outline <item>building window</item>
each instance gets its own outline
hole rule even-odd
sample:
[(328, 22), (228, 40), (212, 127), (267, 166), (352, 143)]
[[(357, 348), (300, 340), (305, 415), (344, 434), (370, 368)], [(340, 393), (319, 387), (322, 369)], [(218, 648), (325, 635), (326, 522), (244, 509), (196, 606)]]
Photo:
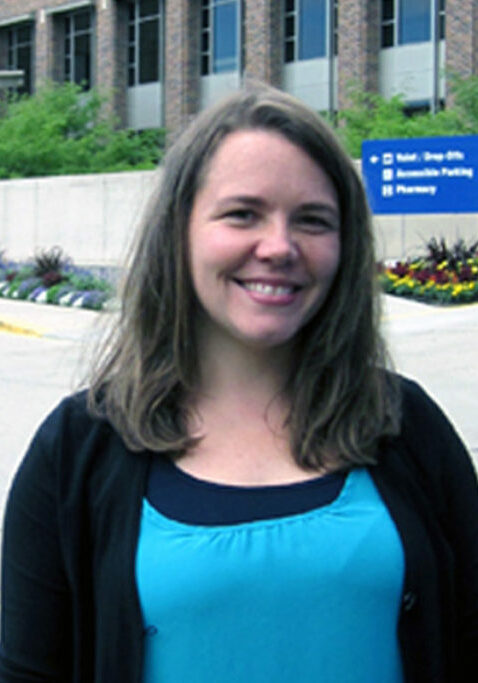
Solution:
[(439, 39), (441, 40), (445, 39), (446, 26), (445, 17), (446, 4), (446, 0), (439, 0), (438, 13), (439, 13), (438, 22), (438, 27)]
[(70, 81), (82, 86), (86, 90), (92, 87), (92, 46), (93, 24), (93, 14), (91, 8), (74, 12), (63, 16), (64, 28), (64, 53), (65, 57), (64, 66), (64, 71), (65, 81)]
[(24, 83), (16, 90), (21, 94), (25, 93), (32, 94), (32, 70), (33, 48), (33, 25), (25, 23), (9, 28), (7, 41), (8, 47), (8, 68), (12, 70), (23, 70), (24, 74)]
[(329, 22), (330, 12), (333, 12), (333, 29), (332, 33), (333, 47), (333, 53), (338, 54), (338, 37), (337, 33), (338, 19), (338, 0), (285, 0), (284, 7), (284, 61), (288, 62), (325, 57), (329, 52), (328, 38), (330, 21)]
[(433, 34), (434, 6), (438, 14), (438, 36), (440, 40), (445, 38), (445, 0), (382, 0), (381, 44), (383, 48), (399, 45), (430, 41)]
[(129, 30), (128, 53), (128, 81), (130, 86), (161, 81), (161, 44), (163, 13), (161, 0), (137, 0), (129, 3)]
[(430, 0), (399, 0), (398, 38), (399, 44), (406, 44), (429, 41), (431, 38), (431, 9)]
[(394, 0), (382, 0), (382, 14), (381, 21), (382, 19), (381, 32), (381, 43), (382, 47), (390, 47), (394, 45), (395, 41), (395, 23)]
[(201, 15), (201, 75), (234, 71), (239, 70), (239, 47), (241, 43), (240, 35), (241, 27), (241, 4), (239, 0), (202, 0)]

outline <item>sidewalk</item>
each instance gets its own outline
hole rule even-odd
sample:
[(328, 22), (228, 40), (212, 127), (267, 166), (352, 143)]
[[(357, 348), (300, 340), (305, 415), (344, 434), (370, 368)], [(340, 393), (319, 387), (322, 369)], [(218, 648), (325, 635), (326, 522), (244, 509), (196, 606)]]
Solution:
[(440, 405), (451, 420), (465, 442), (478, 466), (478, 304), (453, 307), (435, 307), (395, 297), (386, 296), (383, 327), (397, 370), (417, 380)]
[(109, 314), (83, 309), (79, 309), (7, 299), (0, 299), (0, 332), (5, 332), (30, 336), (81, 340), (89, 328), (93, 326), (98, 319)]

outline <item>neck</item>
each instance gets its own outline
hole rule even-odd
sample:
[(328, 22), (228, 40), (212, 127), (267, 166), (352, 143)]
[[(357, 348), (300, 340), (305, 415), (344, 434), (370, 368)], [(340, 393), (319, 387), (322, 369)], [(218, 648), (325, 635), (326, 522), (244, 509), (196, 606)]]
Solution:
[(236, 396), (241, 402), (249, 396), (268, 403), (277, 396), (282, 394), (289, 374), (291, 351), (290, 346), (285, 346), (273, 348), (261, 348), (248, 346), (238, 340), (227, 338), (218, 338), (210, 339), (205, 342), (199, 338), (200, 386), (200, 395), (217, 399), (229, 395)]
[(201, 478), (238, 484), (279, 483), (302, 480), (305, 475), (295, 462), (290, 449), (290, 437), (287, 419), (291, 405), (284, 391), (290, 368), (291, 346), (268, 348), (251, 347), (227, 335), (198, 335), (198, 356), (200, 364), (200, 381), (197, 393), (190, 397), (189, 410), (189, 428), (191, 434), (200, 438), (199, 442), (181, 457), (181, 466), (192, 474)]

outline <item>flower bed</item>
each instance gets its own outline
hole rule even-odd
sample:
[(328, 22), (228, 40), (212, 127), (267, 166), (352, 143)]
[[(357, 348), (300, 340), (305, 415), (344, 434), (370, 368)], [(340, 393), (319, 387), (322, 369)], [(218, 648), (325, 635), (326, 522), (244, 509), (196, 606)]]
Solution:
[(114, 296), (114, 286), (104, 277), (99, 277), (84, 269), (76, 267), (62, 252), (59, 248), (54, 248), (36, 255), (32, 261), (22, 264), (6, 261), (0, 257), (0, 298), (6, 298), (96, 310), (102, 310)]
[(427, 245), (427, 252), (424, 257), (395, 262), (379, 268), (379, 278), (383, 291), (389, 294), (407, 297), (426, 302), (444, 304), (458, 304), (470, 303), (478, 301), (478, 242), (467, 247), (462, 239), (449, 248), (443, 239), (439, 242), (433, 239)]

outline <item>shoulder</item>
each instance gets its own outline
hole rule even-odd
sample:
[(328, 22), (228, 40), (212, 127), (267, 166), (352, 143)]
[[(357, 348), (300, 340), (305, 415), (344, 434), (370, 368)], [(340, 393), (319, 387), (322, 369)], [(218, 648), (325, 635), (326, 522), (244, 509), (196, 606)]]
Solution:
[(399, 382), (401, 397), (401, 425), (400, 438), (405, 441), (409, 448), (415, 450), (419, 449), (425, 456), (434, 454), (435, 458), (442, 454), (453, 453), (457, 451), (466, 451), (465, 447), (455, 428), (442, 409), (416, 381), (400, 376)]
[(447, 419), (442, 411), (437, 404), (429, 395), (422, 386), (413, 380), (399, 375), (398, 378), (400, 389), (402, 404), (402, 423), (404, 427), (412, 427), (413, 423), (423, 419), (441, 422), (447, 421)]
[(58, 483), (62, 477), (83, 473), (88, 470), (91, 460), (95, 458), (95, 466), (99, 467), (118, 454), (126, 450), (120, 437), (106, 420), (92, 416), (88, 411), (85, 391), (64, 398), (50, 413), (37, 430), (21, 463), (16, 477), (28, 476), (31, 480), (37, 476), (43, 480), (48, 479)]
[(91, 415), (87, 407), (87, 392), (83, 391), (66, 397), (48, 414), (38, 429), (32, 440), (32, 447), (47, 448), (51, 453), (58, 449), (68, 451), (81, 449), (96, 439), (114, 435), (112, 428), (107, 421)]
[(458, 496), (466, 491), (472, 496), (476, 496), (477, 485), (475, 468), (465, 445), (452, 424), (443, 411), (418, 383), (399, 375), (398, 379), (401, 397), (401, 425), (399, 434), (385, 441), (380, 464), (396, 477), (406, 476), (408, 481), (412, 480), (423, 488), (427, 488), (440, 496), (453, 490), (453, 495)]

